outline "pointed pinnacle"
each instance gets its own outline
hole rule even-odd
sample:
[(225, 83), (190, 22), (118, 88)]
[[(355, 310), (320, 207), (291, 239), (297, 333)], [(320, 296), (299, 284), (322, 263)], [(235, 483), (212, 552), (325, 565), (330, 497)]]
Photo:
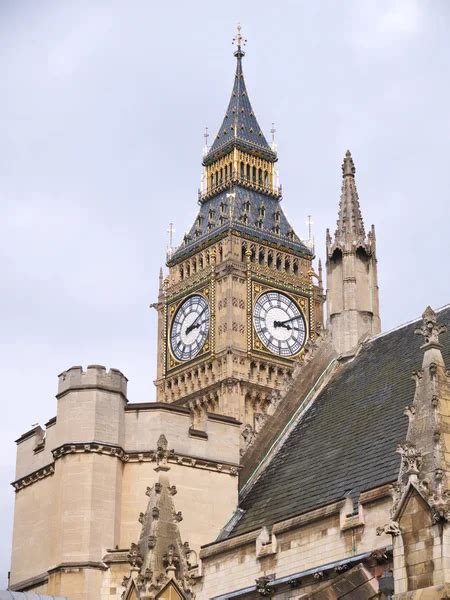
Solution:
[(336, 237), (355, 240), (361, 238), (365, 238), (364, 226), (356, 187), (355, 176), (355, 166), (350, 151), (346, 151), (342, 167), (343, 177), (337, 224)]
[(354, 176), (355, 172), (355, 168), (353, 160), (351, 154), (349, 150), (347, 150), (343, 161), (342, 168), (343, 176)]

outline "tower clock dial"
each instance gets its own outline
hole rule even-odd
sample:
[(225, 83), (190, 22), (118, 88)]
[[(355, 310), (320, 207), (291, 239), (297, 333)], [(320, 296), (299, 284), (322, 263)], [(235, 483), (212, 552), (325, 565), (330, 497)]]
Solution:
[(184, 301), (177, 310), (173, 319), (170, 332), (170, 344), (173, 355), (180, 361), (186, 361), (195, 357), (201, 350), (208, 336), (210, 323), (210, 315), (209, 304), (206, 298), (200, 295), (193, 295)]
[(265, 347), (275, 354), (284, 357), (289, 357), (298, 353), (303, 346), (306, 338), (306, 324), (302, 312), (294, 301), (286, 295), (277, 291), (269, 291), (260, 295), (257, 299), (254, 307), (253, 316), (254, 326), (259, 339)]

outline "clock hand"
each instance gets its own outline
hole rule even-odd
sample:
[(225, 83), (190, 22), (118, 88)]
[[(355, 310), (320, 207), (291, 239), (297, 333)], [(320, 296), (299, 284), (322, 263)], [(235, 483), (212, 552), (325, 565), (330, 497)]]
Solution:
[(187, 327), (185, 334), (188, 335), (195, 327), (196, 329), (196, 324), (199, 318), (202, 316), (206, 309), (206, 307), (204, 307), (202, 311), (199, 314), (191, 325)]
[(192, 331), (194, 329), (198, 329), (202, 324), (206, 323), (206, 320), (199, 322), (191, 325), (190, 327), (186, 329), (186, 335)]
[(274, 327), (285, 327), (286, 324), (296, 320), (300, 318), (300, 315), (290, 318), (283, 321), (275, 321), (274, 323)]

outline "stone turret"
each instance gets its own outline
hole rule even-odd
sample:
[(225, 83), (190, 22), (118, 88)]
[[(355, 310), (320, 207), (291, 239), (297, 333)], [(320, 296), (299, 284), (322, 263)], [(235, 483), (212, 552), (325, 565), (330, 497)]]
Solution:
[(89, 365), (85, 371), (81, 366), (74, 366), (63, 372), (58, 377), (58, 391), (57, 396), (58, 398), (70, 390), (77, 391), (91, 389), (98, 389), (106, 391), (115, 392), (121, 395), (126, 399), (127, 391), (127, 379), (122, 372), (117, 369), (111, 368), (108, 372), (103, 365)]
[(371, 231), (366, 235), (355, 181), (355, 167), (350, 151), (346, 152), (342, 166), (343, 178), (337, 227), (333, 240), (327, 229), (326, 243), (327, 259), (326, 265), (327, 275), (327, 310), (328, 324), (336, 350), (340, 353), (352, 352), (362, 339), (381, 333), (379, 310), (375, 229), (372, 224)]
[(59, 375), (58, 380), (58, 407), (57, 418), (62, 442), (82, 440), (103, 442), (122, 445), (124, 433), (124, 407), (127, 402), (127, 378), (117, 369), (107, 370), (103, 365), (89, 365), (85, 370), (80, 366), (72, 367)]

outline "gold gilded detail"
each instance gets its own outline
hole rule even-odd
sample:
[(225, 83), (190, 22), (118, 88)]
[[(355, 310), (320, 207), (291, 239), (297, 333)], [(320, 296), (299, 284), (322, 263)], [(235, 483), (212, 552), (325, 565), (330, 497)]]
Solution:
[(305, 343), (298, 352), (298, 353), (288, 358), (276, 356), (260, 342), (255, 329), (253, 321), (253, 308), (258, 297), (262, 294), (268, 291), (274, 291), (283, 293), (291, 299), (298, 307), (303, 316), (306, 325), (305, 344), (311, 335), (312, 330), (311, 323), (311, 310), (312, 302), (306, 298), (285, 289), (281, 287), (273, 286), (269, 280), (266, 284), (258, 284), (253, 281), (251, 283), (251, 312), (249, 312), (249, 330), (250, 349), (269, 355), (273, 359), (277, 359), (283, 361), (288, 361), (297, 360), (304, 350)]

